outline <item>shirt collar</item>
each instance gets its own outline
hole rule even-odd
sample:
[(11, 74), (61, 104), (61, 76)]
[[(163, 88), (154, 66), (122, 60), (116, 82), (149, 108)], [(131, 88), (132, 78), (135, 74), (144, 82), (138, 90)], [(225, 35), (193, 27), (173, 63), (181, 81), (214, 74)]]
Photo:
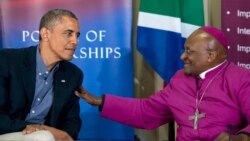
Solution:
[(205, 79), (205, 77), (207, 73), (212, 71), (213, 70), (217, 68), (226, 62), (226, 59), (225, 61), (216, 66), (205, 71), (200, 74), (199, 73), (199, 77), (202, 79)]
[(37, 46), (37, 50), (36, 55), (37, 53), (36, 58), (36, 72), (39, 73), (45, 74), (43, 73), (48, 74), (50, 72), (54, 72), (53, 73), (58, 70), (59, 66), (59, 63), (56, 64), (51, 70), (51, 71), (48, 70), (47, 67), (42, 59), (39, 49), (39, 45)]

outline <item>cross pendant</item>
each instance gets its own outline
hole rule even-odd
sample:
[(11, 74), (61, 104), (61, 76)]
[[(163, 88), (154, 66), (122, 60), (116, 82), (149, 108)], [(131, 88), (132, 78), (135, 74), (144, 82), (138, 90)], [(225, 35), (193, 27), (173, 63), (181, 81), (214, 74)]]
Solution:
[(199, 118), (204, 118), (205, 117), (205, 113), (199, 113), (199, 111), (197, 107), (194, 115), (189, 116), (189, 120), (194, 120), (193, 130), (194, 128), (195, 130), (198, 129), (198, 122)]

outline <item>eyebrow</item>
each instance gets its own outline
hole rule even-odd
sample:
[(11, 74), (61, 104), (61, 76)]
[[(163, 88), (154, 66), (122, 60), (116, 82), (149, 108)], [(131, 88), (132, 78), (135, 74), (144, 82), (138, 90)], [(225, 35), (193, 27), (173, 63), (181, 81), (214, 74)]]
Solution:
[(68, 29), (63, 32), (68, 32), (73, 33), (75, 31)]
[[(66, 29), (68, 30), (65, 30), (65, 32), (68, 32), (73, 33), (74, 31), (70, 29)], [(76, 33), (78, 38), (80, 36), (80, 32), (79, 32)]]

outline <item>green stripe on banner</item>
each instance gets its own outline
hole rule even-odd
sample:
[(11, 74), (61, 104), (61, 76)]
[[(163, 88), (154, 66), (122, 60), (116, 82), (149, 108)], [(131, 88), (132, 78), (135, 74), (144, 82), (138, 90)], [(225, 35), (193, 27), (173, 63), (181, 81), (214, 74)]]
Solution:
[[(203, 1), (201, 0), (141, 0), (140, 11), (142, 12), (146, 12), (154, 14), (165, 15), (173, 17), (180, 17), (183, 23), (189, 23), (197, 25), (204, 25), (204, 23), (203, 18), (204, 20)], [(192, 15), (194, 16), (189, 16)]]
[(196, 25), (204, 25), (204, 17), (203, 4), (203, 0), (178, 0), (181, 1), (180, 6), (181, 12), (181, 16), (182, 22), (187, 23), (193, 24)]
[(157, 14), (163, 15), (167, 15), (175, 17), (179, 17), (180, 13), (179, 4), (179, 0), (141, 0), (140, 7), (140, 11), (152, 13)]

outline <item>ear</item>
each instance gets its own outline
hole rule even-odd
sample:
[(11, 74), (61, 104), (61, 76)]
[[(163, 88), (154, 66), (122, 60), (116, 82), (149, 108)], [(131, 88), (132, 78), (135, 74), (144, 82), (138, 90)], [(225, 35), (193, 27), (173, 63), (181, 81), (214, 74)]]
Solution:
[(40, 32), (40, 34), (42, 41), (48, 41), (48, 34), (49, 30), (47, 28), (43, 27), (44, 28), (41, 28), (39, 32)]
[(218, 55), (218, 53), (214, 50), (210, 50), (208, 54), (208, 62), (214, 62), (216, 59)]

